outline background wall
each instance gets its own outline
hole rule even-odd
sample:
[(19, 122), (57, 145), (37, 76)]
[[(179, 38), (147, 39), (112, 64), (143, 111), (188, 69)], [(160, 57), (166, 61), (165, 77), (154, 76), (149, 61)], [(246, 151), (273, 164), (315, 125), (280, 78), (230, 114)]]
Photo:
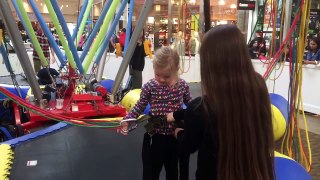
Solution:
[[(308, 65), (303, 65), (302, 90), (302, 99), (304, 103), (304, 110), (310, 112), (317, 114), (320, 114), (320, 66)], [(288, 99), (289, 75), (289, 64), (286, 62), (283, 67), (282, 73), (281, 71), (281, 67), (270, 75), (271, 81), (270, 79), (266, 81), (267, 86), (270, 93), (275, 93), (280, 95), (287, 99)], [(185, 57), (185, 60), (180, 62), (180, 63), (183, 68), (180, 69), (186, 71), (179, 76), (184, 79), (188, 82), (201, 82), (200, 71), (200, 67), (199, 56), (197, 55), (194, 57)], [(103, 75), (105, 78), (114, 80), (118, 71), (122, 61), (122, 57), (115, 58), (117, 57), (112, 53), (107, 56), (106, 62)], [(143, 73), (143, 83), (146, 83), (150, 79), (154, 77), (152, 62), (153, 61), (146, 56), (145, 63), (145, 67)], [(10, 54), (9, 58), (13, 68), (16, 74), (23, 73), (22, 69), (18, 60), (16, 54)], [(263, 64), (260, 60), (252, 60), (255, 70), (259, 73), (263, 75), (266, 71), (267, 65)], [(0, 76), (9, 75), (5, 68), (4, 63), (0, 67)], [(129, 76), (128, 70), (127, 70), (123, 79), (123, 84), (124, 86)], [(58, 64), (51, 64), (51, 67), (58, 69)], [(32, 60), (32, 52), (28, 52), (29, 59)], [(0, 57), (0, 61), (2, 62), (2, 57)], [(275, 78), (277, 80), (271, 80)], [(89, 70), (92, 68), (90, 66)], [(279, 77), (280, 71), (281, 73)]]

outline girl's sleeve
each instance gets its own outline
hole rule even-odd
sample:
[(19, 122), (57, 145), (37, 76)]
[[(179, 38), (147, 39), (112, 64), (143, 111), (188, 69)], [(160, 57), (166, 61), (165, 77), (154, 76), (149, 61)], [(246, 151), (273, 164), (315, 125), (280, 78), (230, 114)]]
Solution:
[(141, 95), (140, 93), (140, 98), (133, 108), (131, 110), (124, 118), (125, 119), (133, 118), (137, 118), (142, 114), (149, 102), (150, 98), (150, 92), (151, 88), (149, 84), (150, 83), (145, 83), (147, 84), (143, 85)]
[(184, 120), (185, 109), (180, 109), (182, 110), (178, 110), (174, 112), (173, 111), (173, 116), (175, 120), (175, 121), (179, 122), (183, 120)]
[(183, 96), (183, 101), (185, 105), (188, 105), (192, 98), (191, 95), (189, 86), (184, 80), (184, 91), (185, 89), (184, 93), (185, 92)]

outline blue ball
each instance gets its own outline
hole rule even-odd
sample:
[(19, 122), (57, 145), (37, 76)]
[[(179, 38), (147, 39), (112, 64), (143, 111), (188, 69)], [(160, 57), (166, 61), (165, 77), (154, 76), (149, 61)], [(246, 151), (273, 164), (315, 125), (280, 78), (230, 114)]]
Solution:
[(297, 162), (293, 160), (281, 157), (275, 157), (275, 171), (276, 179), (279, 180), (310, 180), (312, 179), (310, 175), (305, 169), (304, 167), (303, 167)]
[(269, 95), (271, 103), (272, 104), (279, 109), (282, 114), (284, 117), (286, 121), (287, 125), (288, 125), (289, 119), (289, 104), (287, 100), (283, 97), (277, 94), (270, 93)]
[(111, 92), (112, 91), (113, 83), (114, 85), (114, 80), (108, 79), (104, 79), (106, 80), (103, 80), (99, 83), (105, 88), (106, 88), (108, 92)]

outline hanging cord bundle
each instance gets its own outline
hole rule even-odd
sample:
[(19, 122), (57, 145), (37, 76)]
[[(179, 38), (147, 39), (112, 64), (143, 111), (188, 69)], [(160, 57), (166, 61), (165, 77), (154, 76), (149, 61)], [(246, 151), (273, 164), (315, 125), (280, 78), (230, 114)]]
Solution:
[[(292, 50), (290, 53), (290, 79), (288, 99), (289, 99), (289, 109), (288, 109), (290, 120), (282, 142), (281, 149), (282, 153), (286, 154), (296, 160), (300, 163), (309, 171), (311, 170), (312, 156), (309, 138), (308, 133), (308, 129), (304, 112), (302, 97), (302, 61), (304, 53), (304, 47), (308, 29), (308, 25), (306, 21), (308, 17), (310, 6), (310, 0), (302, 1), (296, 4), (300, 4), (295, 11), (294, 17), (295, 17), (289, 31), (284, 40), (280, 46), (279, 50), (275, 53), (272, 60), (268, 66), (264, 76), (265, 79), (268, 79), (271, 73), (274, 69), (278, 60), (284, 49), (289, 43)], [(307, 147), (308, 151), (306, 152), (302, 142), (300, 129), (299, 118), (299, 112), (300, 108), (302, 110), (303, 118), (306, 131), (305, 130), (306, 135)], [(299, 40), (296, 42), (294, 41)]]
[[(281, 148), (283, 152), (287, 154), (291, 157), (295, 159), (305, 167), (309, 171), (311, 170), (312, 158), (312, 154), (311, 149), (308, 132), (308, 128), (304, 111), (302, 95), (302, 64), (304, 54), (305, 44), (307, 38), (308, 28), (308, 24), (307, 20), (309, 17), (311, 2), (310, 0), (302, 0), (300, 6), (300, 26), (296, 30), (299, 38), (298, 39), (296, 47), (296, 51), (297, 55), (296, 62), (293, 63), (292, 67), (289, 90), (291, 94), (290, 101), (290, 122), (283, 140)], [(300, 123), (300, 110), (302, 111), (302, 115), (305, 128), (305, 133), (307, 144), (306, 148), (304, 146), (301, 138)], [(307, 148), (307, 151), (305, 150)]]
[[(268, 28), (267, 29), (272, 25), (272, 34), (269, 47), (268, 56), (274, 58), (274, 56), (278, 47), (277, 48), (276, 42), (277, 44), (277, 36), (279, 37), (278, 38), (279, 42), (282, 42), (282, 29), (284, 22), (285, 6), (286, 0), (282, 1), (282, 4), (278, 5), (277, 1), (273, 0), (271, 2), (272, 7), (271, 8), (271, 16), (270, 20), (268, 24)], [(286, 51), (289, 43), (287, 43), (282, 50), (281, 50), (277, 60), (279, 66), (276, 69), (276, 64), (273, 68), (274, 76), (273, 78), (269, 77), (269, 80), (272, 80), (274, 84), (273, 88), (273, 92), (274, 92), (276, 80), (280, 77), (283, 72), (285, 63), (288, 55)], [(278, 24), (281, 27), (278, 36), (277, 34), (277, 28)], [(278, 17), (281, 16), (280, 20), (276, 17)], [(272, 60), (268, 61), (269, 62), (264, 64), (267, 64)], [(280, 70), (278, 73), (276, 71)], [(281, 10), (281, 11), (278, 10), (282, 9)]]

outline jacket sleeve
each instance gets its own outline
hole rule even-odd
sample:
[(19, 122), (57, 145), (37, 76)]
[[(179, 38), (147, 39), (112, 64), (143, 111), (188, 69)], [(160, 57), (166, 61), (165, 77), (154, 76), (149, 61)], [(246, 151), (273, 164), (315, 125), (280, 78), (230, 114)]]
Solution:
[(175, 120), (175, 121), (179, 122), (183, 120), (184, 120), (185, 109), (180, 109), (182, 110), (178, 110), (174, 112), (173, 111), (173, 116)]
[(184, 118), (185, 124), (185, 130), (183, 136), (185, 143), (185, 147), (189, 153), (193, 153), (197, 151), (199, 148), (202, 138), (203, 140), (204, 124), (204, 120), (202, 116), (201, 118), (201, 113), (197, 112), (198, 110), (199, 109), (194, 107), (199, 105), (201, 98), (196, 98), (195, 100), (191, 101), (189, 106), (187, 108), (185, 114), (185, 120)]

